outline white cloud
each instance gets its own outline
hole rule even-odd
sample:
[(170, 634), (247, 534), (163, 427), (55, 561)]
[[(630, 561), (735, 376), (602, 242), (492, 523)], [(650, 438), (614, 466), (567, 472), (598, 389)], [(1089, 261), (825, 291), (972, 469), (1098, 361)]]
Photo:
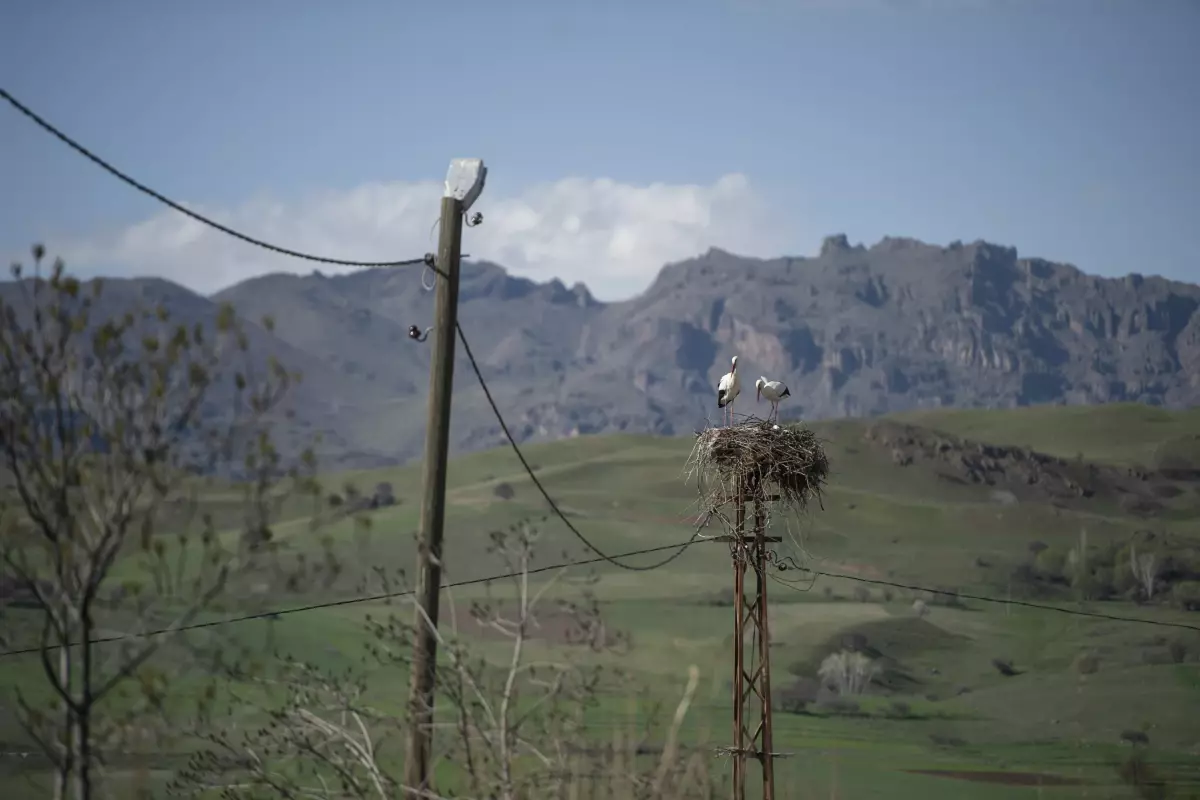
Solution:
[[(664, 263), (697, 255), (714, 246), (749, 255), (777, 255), (785, 240), (781, 229), (769, 220), (771, 209), (743, 175), (732, 173), (709, 185), (662, 184), (636, 185), (601, 179), (570, 178), (534, 186), (507, 197), (486, 191), (473, 209), (484, 213), (484, 224), (465, 231), (464, 250), (474, 258), (496, 261), (518, 274), (543, 281), (556, 276), (568, 284), (583, 280), (602, 300), (628, 296), (646, 287)], [(369, 184), (346, 191), (329, 191), (293, 201), (257, 199), (232, 210), (191, 208), (248, 235), (295, 250), (347, 260), (382, 261), (418, 257), (435, 248), (432, 225), (436, 221), (442, 188), (439, 182)], [(66, 243), (61, 252), (73, 269), (125, 274), (160, 275), (202, 292), (211, 292), (254, 275), (279, 271), (338, 270), (268, 252), (232, 238), (167, 208), (160, 214), (103, 237)]]

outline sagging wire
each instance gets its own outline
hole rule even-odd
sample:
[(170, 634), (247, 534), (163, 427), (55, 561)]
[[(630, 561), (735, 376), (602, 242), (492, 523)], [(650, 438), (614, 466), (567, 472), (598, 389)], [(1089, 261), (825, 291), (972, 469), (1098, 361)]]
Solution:
[[(792, 556), (787, 555), (781, 556), (777, 551), (768, 549), (765, 554), (766, 560), (770, 566), (774, 566), (778, 572), (783, 572), (792, 569), (811, 574), (811, 578), (798, 577), (794, 579), (789, 579), (769, 572), (767, 577), (796, 591), (806, 592), (812, 590), (820, 574), (800, 566)], [(802, 588), (797, 588), (802, 584), (807, 584)]]

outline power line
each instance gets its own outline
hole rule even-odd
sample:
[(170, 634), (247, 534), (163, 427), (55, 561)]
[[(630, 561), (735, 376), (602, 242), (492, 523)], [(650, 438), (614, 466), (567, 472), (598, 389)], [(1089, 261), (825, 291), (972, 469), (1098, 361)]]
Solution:
[[(1012, 605), (1110, 621), (1200, 631), (1200, 626), (1087, 611), (1024, 601), (969, 594), (955, 591), (822, 571), (796, 566), (792, 557), (784, 557), (783, 561), (792, 561), (784, 569), (805, 572), (814, 576), (846, 580), (907, 590), (925, 592), (1002, 605)], [(412, 595), (415, 590), (404, 590), (293, 607), (130, 634), (92, 639), (90, 644), (100, 644), (137, 639), (258, 620), (270, 619), (291, 614), (379, 601)], [(613, 563), (611, 556), (602, 555), (597, 557), (526, 569), (526, 574), (532, 575), (565, 568), (601, 563)], [(445, 584), (442, 588), (449, 589), (481, 584), (513, 577), (522, 573), (509, 573)], [(687, 542), (620, 553), (616, 559), (687, 547), (695, 542), (695, 535)], [(36, 653), (40, 651), (40, 647), (0, 652), (0, 658)]]
[[(969, 594), (954, 590), (939, 589), (843, 574), (825, 572), (799, 566), (791, 556), (785, 556), (775, 561), (775, 566), (781, 570), (795, 570), (808, 573), (815, 577), (823, 577), (853, 581), (862, 583), (918, 592), (925, 592), (981, 602), (1022, 607), (1118, 622), (1141, 624), (1190, 630), (1200, 632), (1200, 626), (1182, 623), (1124, 616), (1011, 599)], [(800, 592), (808, 589), (795, 589)], [(787, 581), (780, 581), (786, 585)]]
[(293, 250), (269, 243), (242, 233), (185, 207), (133, 178), (93, 153), (20, 102), (7, 91), (0, 87), (0, 96), (40, 127), (92, 162), (128, 185), (169, 207), (199, 222), (239, 240), (276, 253), (308, 261), (333, 265), (371, 268), (409, 266), (423, 264), (436, 272), (441, 272), (434, 264), (431, 256), (397, 261), (379, 262), (357, 261), (324, 257)]
[[(415, 589), (404, 590), (318, 603), (213, 620), (174, 627), (162, 628), (144, 632), (105, 637), (89, 640), (89, 644), (100, 644), (126, 640), (141, 639), (193, 630), (216, 627), (250, 621), (269, 619), (285, 615), (397, 598), (415, 594)], [(525, 569), (524, 573), (514, 572), (444, 584), (442, 590), (481, 584), (526, 574), (530, 575), (557, 570), (609, 561), (609, 557), (605, 556)], [(676, 548), (681, 545), (672, 544), (622, 553), (619, 557), (637, 556)], [(0, 658), (35, 653), (41, 651), (39, 647), (0, 652)], [(78, 646), (78, 642), (70, 646)]]
[(573, 524), (550, 495), (538, 478), (518, 445), (492, 396), (460, 324), (455, 323), (466, 355), (484, 393), (486, 399), (512, 449), (533, 483), (552, 510), (573, 534), (587, 547), (605, 561), (624, 570), (643, 572), (659, 569), (676, 559), (692, 544), (696, 541), (699, 531), (707, 522), (707, 517), (698, 524), (697, 529), (689, 541), (679, 546), (679, 550), (661, 561), (651, 565), (641, 566), (632, 566), (618, 562), (616, 558), (606, 554), (588, 540)]

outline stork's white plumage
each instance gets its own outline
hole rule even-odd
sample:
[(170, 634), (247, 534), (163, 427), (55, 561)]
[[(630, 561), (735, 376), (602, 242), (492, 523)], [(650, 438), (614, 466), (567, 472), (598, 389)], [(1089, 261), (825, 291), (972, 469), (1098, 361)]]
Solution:
[(734, 356), (731, 362), (731, 371), (722, 376), (719, 382), (717, 392), (717, 407), (725, 410), (725, 425), (731, 424), (733, 419), (733, 403), (740, 392), (740, 379), (736, 373), (738, 357)]
[(790, 397), (790, 391), (786, 385), (780, 381), (768, 380), (764, 377), (760, 377), (756, 382), (756, 399), (766, 398), (772, 404), (772, 415), (777, 422), (778, 418), (778, 410), (779, 404), (783, 398)]

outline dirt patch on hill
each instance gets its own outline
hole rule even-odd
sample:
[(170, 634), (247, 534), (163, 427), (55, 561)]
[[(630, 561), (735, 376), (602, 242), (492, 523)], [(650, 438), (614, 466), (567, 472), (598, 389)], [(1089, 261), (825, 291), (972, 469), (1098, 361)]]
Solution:
[[(540, 641), (558, 645), (581, 645), (599, 648), (616, 647), (627, 642), (627, 635), (610, 627), (602, 620), (548, 604), (538, 608), (535, 621), (529, 624), (525, 639)], [(454, 619), (459, 635), (470, 638), (494, 641), (512, 641), (512, 637), (503, 630), (514, 627), (509, 623), (503, 623), (499, 626), (485, 623), (489, 616), (475, 613), (470, 603), (456, 603), (454, 609)], [(517, 619), (515, 604), (496, 603), (490, 607), (490, 611), (503, 620), (512, 621)]]
[(1067, 460), (1022, 447), (985, 444), (913, 425), (889, 421), (882, 421), (869, 426), (863, 437), (875, 447), (890, 451), (893, 462), (902, 467), (920, 464), (930, 466), (942, 479), (952, 483), (993, 487), (1007, 500), (1045, 502), (1064, 507), (1083, 508), (1097, 500), (1117, 501), (1128, 514), (1153, 517), (1167, 508), (1165, 502), (1184, 493), (1178, 482), (1158, 472), (1134, 467), (1126, 468), (1074, 459)]
[(905, 770), (906, 773), (920, 775), (1013, 786), (1047, 787), (1058, 786), (1079, 786), (1086, 785), (1085, 781), (1058, 775), (1021, 772), (936, 770), (928, 769), (926, 770)]

